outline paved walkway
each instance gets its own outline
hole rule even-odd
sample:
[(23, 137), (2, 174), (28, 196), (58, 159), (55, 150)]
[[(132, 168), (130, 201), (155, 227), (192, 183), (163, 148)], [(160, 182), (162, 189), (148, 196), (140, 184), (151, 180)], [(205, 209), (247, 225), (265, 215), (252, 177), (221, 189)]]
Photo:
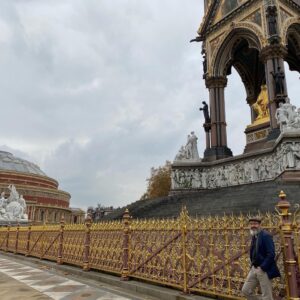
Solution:
[(64, 277), (50, 272), (45, 269), (40, 269), (25, 265), (6, 258), (0, 255), (0, 300), (28, 300), (26, 299), (48, 300), (54, 299), (55, 300), (137, 300), (148, 299), (150, 298), (130, 297), (131, 298), (121, 296), (105, 289), (96, 288), (84, 283), (72, 279), (68, 276)]

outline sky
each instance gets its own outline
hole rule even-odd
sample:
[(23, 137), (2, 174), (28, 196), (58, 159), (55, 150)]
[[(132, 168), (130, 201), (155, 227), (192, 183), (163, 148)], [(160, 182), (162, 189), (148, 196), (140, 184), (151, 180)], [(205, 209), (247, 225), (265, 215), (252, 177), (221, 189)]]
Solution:
[[(0, 149), (12, 152), (16, 156), (29, 160), (39, 165), (47, 175), (59, 181), (61, 189), (71, 193), (71, 206), (85, 208), (99, 204), (106, 206), (123, 206), (139, 199), (146, 190), (150, 169), (164, 164), (166, 160), (173, 160), (180, 146), (186, 142), (187, 134), (194, 130), (198, 138), (198, 150), (202, 157), (205, 145), (205, 137), (202, 125), (204, 120), (199, 108), (203, 100), (209, 100), (202, 76), (201, 44), (188, 42), (195, 36), (203, 15), (203, 0), (190, 0), (184, 3), (180, 0), (0, 0), (0, 65), (1, 119)], [(245, 145), (244, 129), (250, 122), (250, 110), (245, 101), (245, 90), (235, 70), (229, 79), (226, 91), (228, 145), (236, 155), (242, 153)], [(293, 103), (300, 105), (296, 100), (298, 75), (288, 71), (289, 94)]]

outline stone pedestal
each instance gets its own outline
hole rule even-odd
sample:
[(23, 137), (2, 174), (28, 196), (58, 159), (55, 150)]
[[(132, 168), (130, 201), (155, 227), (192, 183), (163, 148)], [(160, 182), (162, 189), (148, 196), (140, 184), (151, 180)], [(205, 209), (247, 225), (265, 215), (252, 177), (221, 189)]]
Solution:
[(11, 221), (7, 220), (0, 220), (0, 227), (7, 226), (14, 227), (19, 225), (20, 226), (28, 226), (29, 223), (28, 220), (18, 220), (20, 221), (15, 220)]
[(206, 149), (205, 148), (203, 162), (209, 162), (218, 160), (222, 158), (232, 157), (233, 154), (232, 153), (231, 149), (230, 149), (226, 146), (222, 146), (218, 147), (213, 147)]
[(267, 141), (267, 137), (268, 137), (271, 130), (270, 126), (270, 122), (267, 120), (266, 122), (255, 125), (257, 124), (255, 124), (247, 126), (246, 131), (245, 129), (246, 139), (246, 145), (244, 151), (244, 153), (246, 153), (261, 149), (266, 148), (265, 145)]

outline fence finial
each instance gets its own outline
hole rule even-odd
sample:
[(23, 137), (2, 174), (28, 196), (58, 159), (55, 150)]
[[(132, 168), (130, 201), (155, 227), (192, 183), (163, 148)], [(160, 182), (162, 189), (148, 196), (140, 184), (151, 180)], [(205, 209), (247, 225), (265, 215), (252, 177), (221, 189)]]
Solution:
[(283, 190), (281, 190), (279, 196), (279, 197), (281, 200), (285, 200), (286, 199), (286, 195)]

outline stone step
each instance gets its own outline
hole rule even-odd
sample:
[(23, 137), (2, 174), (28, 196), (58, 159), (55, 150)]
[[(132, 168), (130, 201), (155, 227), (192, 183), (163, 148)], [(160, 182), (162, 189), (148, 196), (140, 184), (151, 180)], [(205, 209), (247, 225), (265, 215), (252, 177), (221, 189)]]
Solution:
[[(139, 218), (174, 217), (178, 216), (183, 206), (187, 206), (190, 215), (220, 215), (225, 213), (229, 214), (232, 213), (236, 214), (243, 213), (257, 213), (257, 211), (266, 212), (268, 211), (273, 212), (279, 199), (278, 196), (280, 190), (284, 190), (287, 195), (289, 201), (293, 204), (300, 203), (300, 184), (294, 182), (286, 183), (278, 181), (267, 181), (269, 182), (255, 183), (247, 185), (221, 188), (214, 190), (201, 190), (196, 192), (176, 194), (166, 197), (158, 198), (150, 200), (137, 201), (127, 206), (131, 215), (135, 218)], [(121, 219), (126, 207), (124, 207), (105, 217), (107, 219)]]

